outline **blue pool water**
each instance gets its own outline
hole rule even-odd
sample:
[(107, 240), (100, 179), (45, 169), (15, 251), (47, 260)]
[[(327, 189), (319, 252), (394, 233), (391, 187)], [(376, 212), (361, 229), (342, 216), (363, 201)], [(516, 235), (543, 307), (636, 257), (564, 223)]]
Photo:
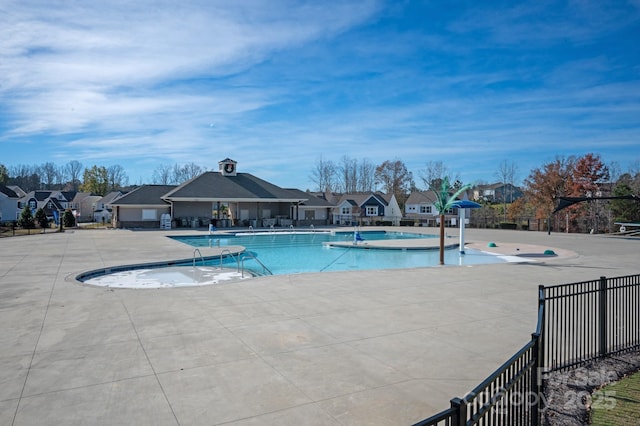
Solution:
[[(275, 233), (227, 235), (172, 236), (171, 238), (195, 247), (207, 247), (243, 246), (249, 251), (274, 274), (288, 274), (312, 272), (409, 268), (432, 266), (439, 265), (439, 250), (402, 250), (362, 249), (350, 247), (328, 247), (325, 242), (353, 242), (353, 232)], [(454, 265), (467, 265), (505, 262), (500, 257), (473, 250), (466, 250), (466, 255), (460, 255), (458, 248), (445, 251), (445, 264)], [(427, 235), (378, 231), (361, 232), (362, 237), (367, 241), (376, 240), (428, 238), (439, 238), (434, 235)], [(244, 267), (258, 273), (263, 273), (263, 268), (257, 262), (245, 256)], [(226, 259), (227, 264), (236, 262), (232, 259)], [(211, 265), (219, 265), (219, 261), (212, 261)]]

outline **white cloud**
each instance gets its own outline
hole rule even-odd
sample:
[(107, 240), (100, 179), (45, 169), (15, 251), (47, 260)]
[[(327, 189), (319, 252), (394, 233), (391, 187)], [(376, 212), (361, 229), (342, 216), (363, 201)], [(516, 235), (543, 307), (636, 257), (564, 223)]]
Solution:
[(133, 115), (171, 114), (177, 107), (199, 114), (206, 107), (214, 115), (224, 106), (226, 111), (246, 111), (261, 106), (266, 100), (258, 101), (242, 92), (207, 101), (206, 96), (194, 97), (177, 96), (165, 87), (174, 81), (221, 77), (256, 64), (278, 51), (321, 37), (330, 37), (368, 18), (377, 9), (374, 2), (344, 2), (324, 4), (279, 1), (211, 2), (129, 2), (111, 1), (92, 3), (77, 2), (25, 1), (11, 1), (5, 6), (6, 20), (0, 27), (0, 51), (5, 52), (0, 68), (0, 94), (7, 99), (6, 105), (18, 118), (12, 134), (27, 134), (48, 131), (59, 132), (76, 132), (103, 120), (129, 122)]

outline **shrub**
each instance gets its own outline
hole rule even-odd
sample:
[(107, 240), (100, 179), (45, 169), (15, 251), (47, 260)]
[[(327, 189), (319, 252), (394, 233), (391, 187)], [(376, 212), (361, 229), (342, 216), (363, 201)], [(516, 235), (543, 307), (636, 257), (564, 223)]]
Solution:
[(75, 218), (71, 210), (66, 210), (63, 216), (63, 223), (65, 227), (74, 227), (75, 225)]
[(46, 214), (42, 208), (39, 208), (36, 212), (35, 216), (35, 220), (39, 227), (44, 229), (48, 227), (48, 219), (46, 215)]
[(27, 206), (26, 204), (21, 213), (18, 223), (19, 226), (25, 229), (31, 229), (35, 228), (35, 222), (31, 211), (28, 205)]

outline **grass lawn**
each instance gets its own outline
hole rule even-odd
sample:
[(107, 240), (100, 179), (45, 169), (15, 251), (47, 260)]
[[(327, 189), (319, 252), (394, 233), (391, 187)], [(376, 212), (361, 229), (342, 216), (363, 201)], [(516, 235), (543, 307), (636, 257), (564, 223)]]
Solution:
[(636, 425), (640, 424), (640, 371), (630, 376), (625, 378), (618, 382), (609, 385), (594, 393), (592, 397), (591, 425), (608, 425), (612, 426), (625, 425)]

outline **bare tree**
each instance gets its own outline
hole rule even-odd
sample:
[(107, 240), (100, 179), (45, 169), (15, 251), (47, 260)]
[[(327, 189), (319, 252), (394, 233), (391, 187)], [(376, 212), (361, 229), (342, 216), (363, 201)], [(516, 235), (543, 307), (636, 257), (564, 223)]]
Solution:
[(16, 185), (26, 192), (40, 189), (40, 175), (37, 166), (20, 164), (20, 165), (11, 166), (8, 173), (10, 177), (8, 181), (10, 185)]
[(513, 202), (513, 191), (516, 177), (517, 173), (517, 165), (513, 162), (504, 160), (499, 163), (498, 168), (496, 172), (496, 176), (503, 186), (503, 193), (502, 193), (504, 216), (504, 220), (506, 223), (507, 207), (507, 193), (504, 193), (508, 186), (509, 199), (509, 203)]
[(356, 192), (357, 188), (357, 177), (358, 179), (357, 170), (357, 160), (349, 157), (345, 155), (341, 158), (340, 163), (338, 169), (340, 177), (342, 192), (347, 193), (352, 193)]
[(454, 175), (450, 173), (446, 165), (441, 161), (428, 161), (424, 169), (419, 172), (419, 174), (426, 188), (429, 189), (436, 190), (440, 188), (445, 178), (449, 181), (453, 183), (453, 189), (461, 186), (459, 174)]
[(107, 170), (108, 177), (109, 191), (115, 191), (119, 190), (128, 185), (128, 177), (124, 169), (121, 165), (111, 165)]
[(58, 176), (57, 178), (58, 170), (55, 164), (51, 162), (46, 162), (40, 166), (40, 170), (41, 182), (46, 189), (53, 189), (54, 184), (59, 181)]
[(363, 192), (372, 192), (375, 188), (375, 166), (368, 160), (362, 158), (358, 166), (358, 185), (357, 190)]
[(73, 191), (77, 191), (81, 183), (80, 177), (82, 174), (83, 169), (83, 165), (79, 162), (74, 159), (66, 164), (65, 168), (65, 172), (69, 183)]
[(185, 181), (192, 179), (200, 175), (206, 171), (205, 169), (198, 165), (192, 162), (186, 164), (182, 166), (183, 171), (183, 175), (185, 178), (184, 182)]
[(154, 169), (152, 177), (152, 181), (154, 184), (167, 185), (172, 184), (172, 175), (171, 177), (172, 170), (171, 166), (166, 164), (161, 164)]
[(204, 169), (196, 164), (192, 162), (183, 165), (175, 164), (172, 169), (171, 183), (177, 184), (181, 184), (203, 173)]
[(315, 166), (311, 173), (310, 177), (311, 181), (315, 183), (318, 191), (328, 191), (330, 192), (336, 190), (335, 186), (337, 167), (331, 160), (326, 160), (321, 156), (316, 162)]

